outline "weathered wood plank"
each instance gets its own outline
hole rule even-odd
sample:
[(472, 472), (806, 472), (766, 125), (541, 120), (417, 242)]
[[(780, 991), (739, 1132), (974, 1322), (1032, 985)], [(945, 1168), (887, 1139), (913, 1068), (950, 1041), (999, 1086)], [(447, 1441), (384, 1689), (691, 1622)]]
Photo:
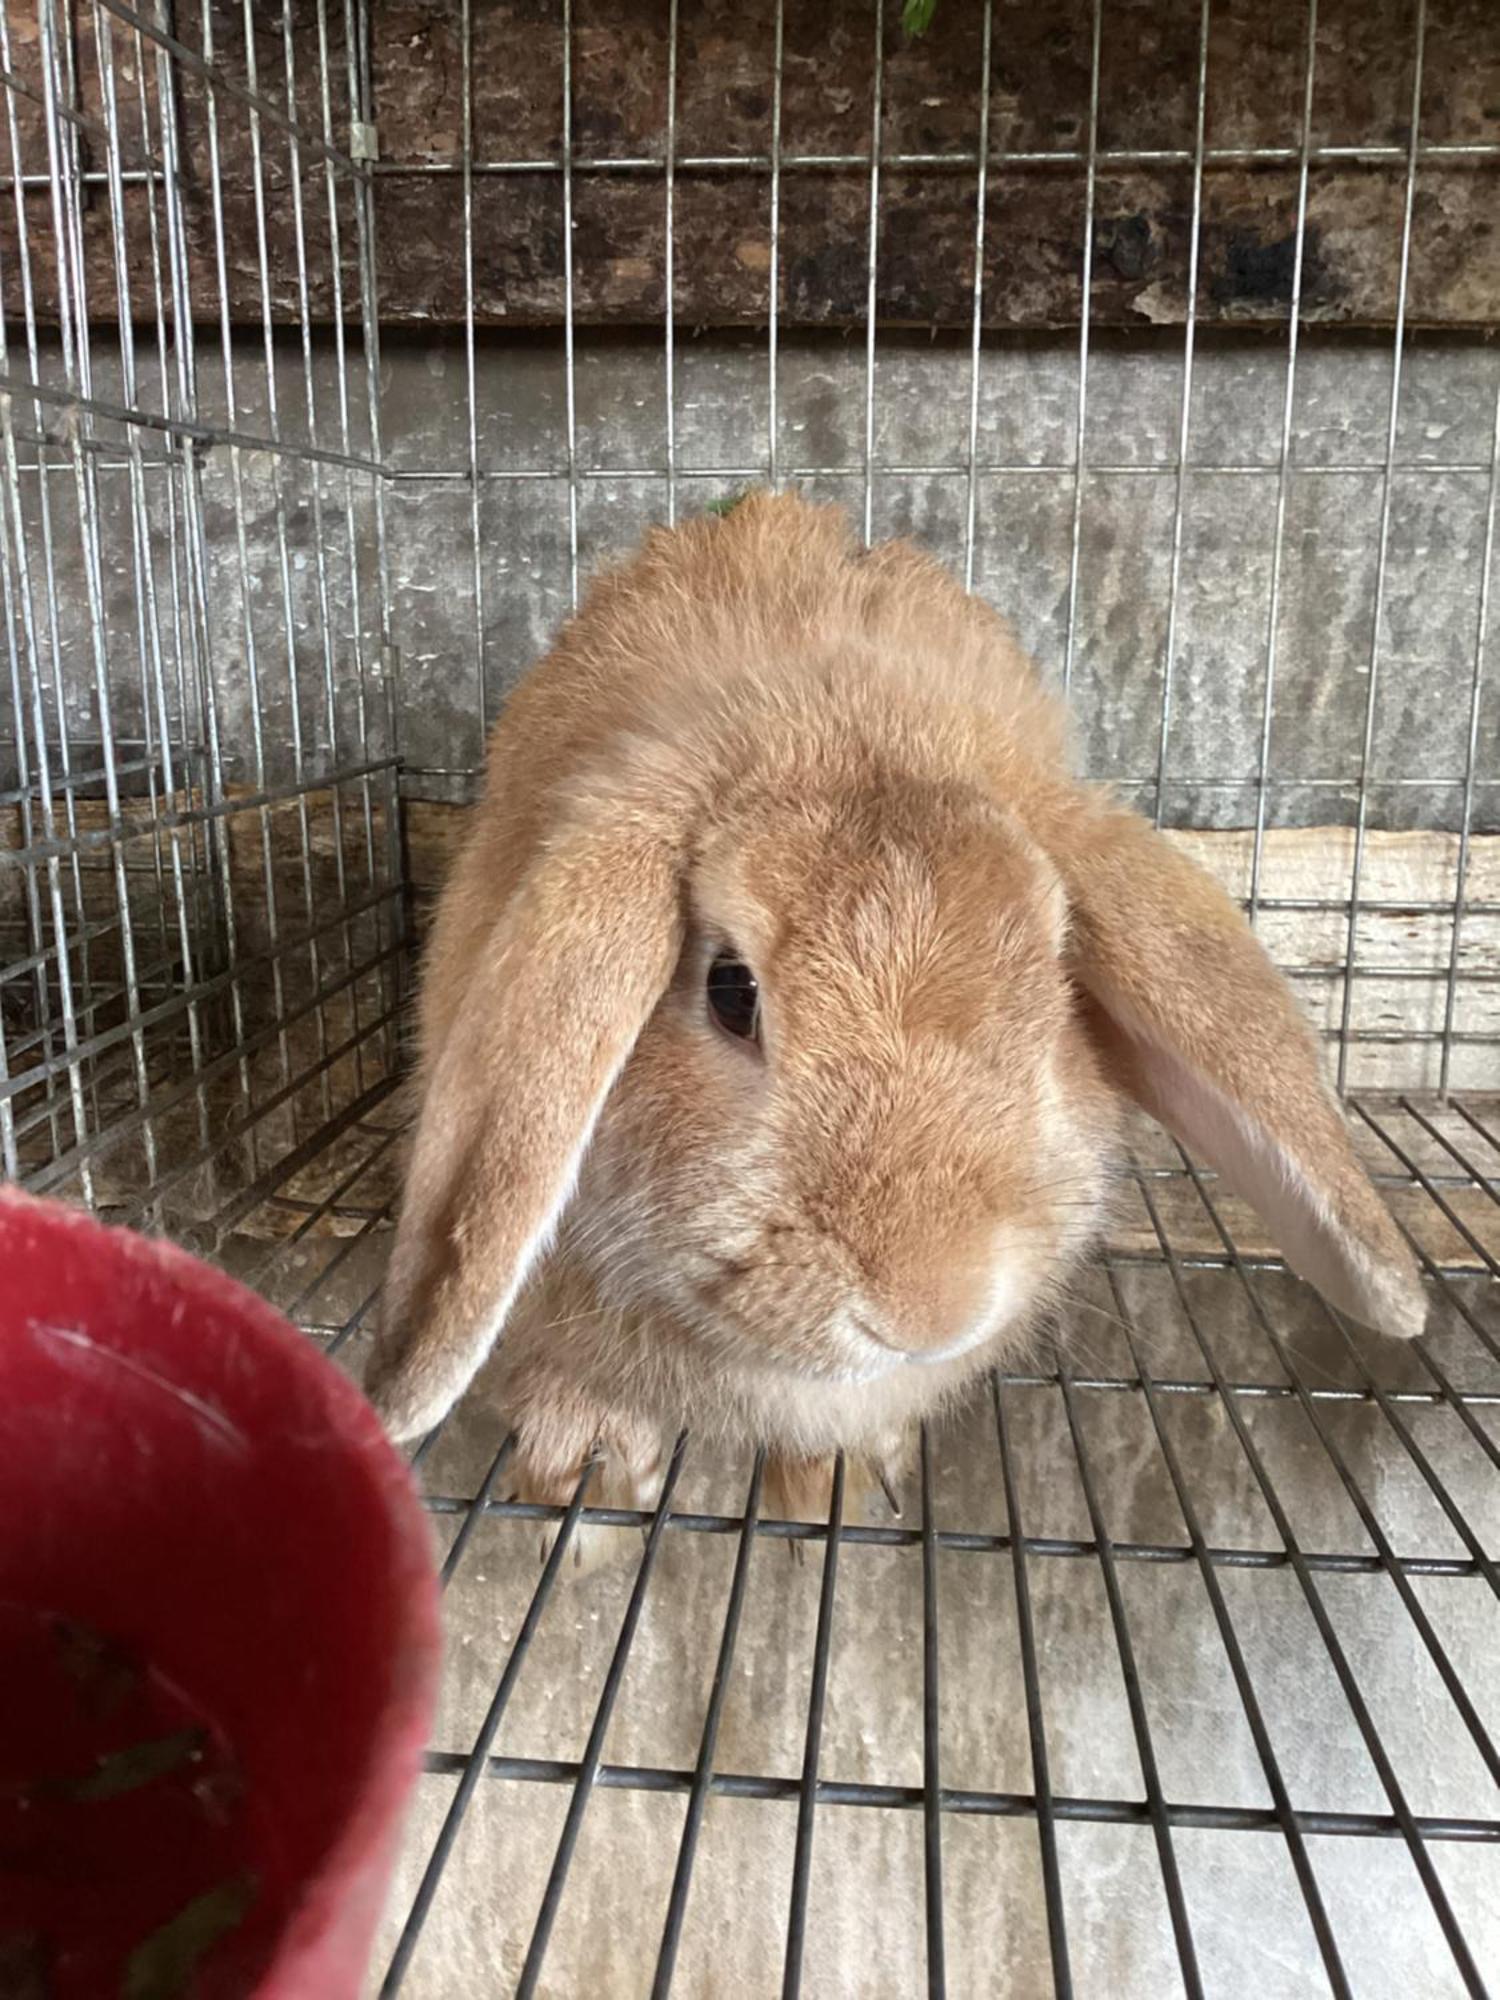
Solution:
[[(991, 329), (1068, 328), (1080, 318), (1090, 71), (1090, 0), (999, 1), (994, 20), (983, 318)], [(1090, 316), (1101, 328), (1180, 323), (1186, 315), (1191, 238), (1198, 6), (1115, 0), (1102, 41)], [(1282, 325), (1294, 282), (1305, 0), (1226, 0), (1212, 14), (1197, 307), (1206, 325)], [(681, 9), (675, 156), (744, 164), (679, 170), (676, 191), (674, 312), (685, 325), (763, 324), (769, 303), (773, 29), (770, 0), (700, 0)], [(1310, 177), (1301, 304), (1310, 322), (1389, 326), (1396, 310), (1411, 94), (1410, 0), (1328, 0), (1319, 13), (1312, 145), (1386, 149), (1381, 158), (1317, 158)], [(650, 324), (664, 314), (665, 11), (653, 0), (577, 0), (572, 51), (574, 311), (580, 325)], [(910, 43), (888, 9), (880, 127), (881, 155), (967, 155), (969, 166), (884, 169), (875, 282), (877, 316), (888, 326), (968, 328), (971, 319), (982, 12), (974, 0), (943, 0), (929, 35)], [(563, 312), (562, 32), (551, 0), (494, 0), (473, 10), (473, 154), (486, 168), (532, 162), (532, 171), (481, 171), (472, 183), (474, 316), (481, 325), (554, 325)], [(783, 328), (860, 326), (866, 315), (873, 39), (866, 0), (826, 0), (787, 8), (780, 139), (783, 158), (847, 163), (785, 167), (781, 178), (779, 304)], [(448, 0), (386, 0), (373, 12), (375, 110), (382, 154), (376, 182), (376, 293), (383, 323), (447, 326), (464, 320), (463, 64), (458, 9)], [(1412, 326), (1479, 328), (1500, 323), (1500, 158), (1427, 154), (1416, 179), (1408, 310)], [(1418, 137), (1428, 146), (1500, 146), (1500, 17), (1490, 0), (1437, 0), (1429, 9)], [(220, 92), (217, 113), (230, 317), (255, 324), (262, 305), (248, 110)], [(183, 206), (196, 318), (219, 311), (206, 93), (188, 74), (178, 86)], [(263, 125), (270, 313), (285, 324), (301, 312), (287, 136), (267, 120)], [(308, 313), (324, 323), (337, 306), (323, 162), (299, 147)], [(315, 6), (296, 0), (293, 13), (296, 122), (320, 135)], [(109, 202), (95, 186), (84, 214), (85, 265), (96, 312), (115, 306)], [(126, 188), (126, 247), (132, 310), (152, 314), (149, 214), (150, 188)], [(57, 313), (52, 215), (43, 190), (27, 198), (33, 285), (44, 317)], [(286, 65), (277, 10), (258, 17), (255, 72), (261, 98), (286, 110)], [(349, 177), (337, 176), (343, 310), (359, 314), (358, 242)], [(247, 79), (241, 8), (212, 0), (214, 48), (229, 77)], [(113, 49), (125, 144), (138, 146), (133, 37), (116, 24)], [(78, 22), (79, 104), (98, 128), (103, 108), (90, 21)], [(18, 98), (24, 169), (44, 173), (47, 155), (38, 107)], [(24, 20), (14, 34), (18, 75), (40, 88), (40, 48)], [(161, 158), (154, 57), (147, 51), (146, 151)], [(200, 0), (180, 0), (176, 33), (190, 49), (202, 48)], [(0, 205), (0, 256), (14, 267), (16, 218)], [(330, 53), (335, 107), (344, 93), (339, 19)], [(84, 166), (103, 157), (97, 129), (84, 135)], [(335, 110), (336, 145), (348, 147), (347, 117)]]

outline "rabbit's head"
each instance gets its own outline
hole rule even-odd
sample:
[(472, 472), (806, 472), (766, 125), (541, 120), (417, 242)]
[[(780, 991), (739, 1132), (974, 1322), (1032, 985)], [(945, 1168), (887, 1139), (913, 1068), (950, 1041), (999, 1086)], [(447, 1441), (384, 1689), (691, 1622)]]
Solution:
[(651, 1311), (729, 1361), (854, 1382), (978, 1350), (1027, 1317), (1095, 1231), (1124, 1103), (1142, 1103), (1262, 1209), (1294, 1262), (1340, 1306), (1395, 1333), (1420, 1330), (1423, 1293), (1399, 1234), (1359, 1167), (1290, 993), (1223, 892), (1143, 821), (1067, 776), (1058, 716), (1004, 627), (933, 564), (900, 545), (861, 556), (830, 513), (769, 497), (651, 540), (641, 558), (600, 586), (497, 728), (486, 804), (444, 902), (426, 1012), (426, 1090), (387, 1298), (394, 1318), (373, 1386), (394, 1430), (407, 1436), (440, 1418), (482, 1359), (525, 1279), (561, 1227), (607, 1303)]
[(856, 728), (806, 754), (819, 725), (813, 719), (768, 740), (715, 803), (680, 877), (681, 942), (667, 987), (642, 1027), (596, 1129), (567, 1231), (606, 1302), (668, 1311), (693, 1336), (745, 1361), (855, 1381), (975, 1349), (1025, 1314), (1093, 1232), (1116, 1112), (1078, 1018), (1062, 953), (1067, 911), (1057, 870), (1016, 821), (981, 791), (908, 758), (894, 769)]

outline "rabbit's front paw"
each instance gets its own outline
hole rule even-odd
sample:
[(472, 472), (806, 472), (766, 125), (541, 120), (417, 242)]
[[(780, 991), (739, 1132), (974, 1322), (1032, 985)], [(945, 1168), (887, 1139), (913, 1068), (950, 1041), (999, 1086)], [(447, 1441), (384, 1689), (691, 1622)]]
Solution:
[[(659, 1433), (634, 1419), (602, 1409), (585, 1396), (573, 1392), (530, 1406), (514, 1423), (515, 1444), (507, 1471), (506, 1498), (551, 1508), (569, 1508), (583, 1480), (583, 1509), (650, 1510), (660, 1490), (664, 1464)], [(572, 1527), (566, 1567), (591, 1571), (637, 1544), (631, 1525), (577, 1519)], [(540, 1542), (540, 1559), (545, 1563), (555, 1543), (562, 1524), (549, 1521)]]

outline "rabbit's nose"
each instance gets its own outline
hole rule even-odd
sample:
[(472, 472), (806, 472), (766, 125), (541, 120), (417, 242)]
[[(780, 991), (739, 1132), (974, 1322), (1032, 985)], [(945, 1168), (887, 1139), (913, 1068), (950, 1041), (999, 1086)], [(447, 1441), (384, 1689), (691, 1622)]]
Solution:
[(879, 1322), (884, 1343), (928, 1364), (955, 1358), (995, 1334), (1014, 1314), (1021, 1301), (1022, 1286), (1016, 1261), (992, 1231), (959, 1240), (940, 1240), (900, 1259), (879, 1287)]

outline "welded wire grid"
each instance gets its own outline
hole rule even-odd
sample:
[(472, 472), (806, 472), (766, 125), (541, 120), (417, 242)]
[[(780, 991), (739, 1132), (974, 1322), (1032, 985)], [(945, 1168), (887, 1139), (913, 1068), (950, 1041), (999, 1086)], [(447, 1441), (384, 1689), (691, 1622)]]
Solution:
[[(286, 6), (275, 74), (260, 73), (247, 4), (238, 41), (216, 47), (221, 14), (205, 10), (195, 47), (173, 34), (171, 12), (102, 4), (0, 12), (12, 256), (0, 271), (0, 435), (5, 455), (4, 615), (7, 665), (0, 1040), (0, 1144), (5, 1170), (39, 1191), (82, 1196), (124, 1222), (157, 1221), (212, 1246), (276, 1183), (293, 1183), (298, 1153), (355, 1124), (392, 1082), (402, 921), (394, 774), (382, 655), (388, 621), (368, 168), (346, 151), (361, 114), (364, 64), (352, 9), (294, 39)], [(297, 241), (323, 247), (336, 300), (331, 337), (314, 347), (305, 262), (299, 269), (299, 343), (273, 339), (266, 200), (292, 203)], [(249, 242), (227, 237), (220, 165), (229, 148), (254, 159)], [(231, 328), (226, 259), (258, 260), (261, 326)], [(184, 189), (202, 181), (213, 191), (212, 255), (194, 257), (184, 223)], [(91, 297), (86, 246), (103, 210), (109, 222), (114, 288)], [(131, 311), (131, 272), (149, 270), (150, 315)]]
[[(962, 489), (958, 566), (976, 582), (984, 511), (1006, 476), (1057, 482), (1070, 510), (1058, 679), (1078, 680), (1091, 494), (1107, 480), (1167, 481), (1173, 500), (1153, 765), (1114, 774), (1164, 823), (1217, 787), (1251, 802), (1238, 891), (1274, 946), (1298, 916), (1331, 918), (1335, 942), (1286, 966), (1318, 991), (1341, 1085), (1370, 1050), (1409, 1055), (1413, 1084), (1478, 1088), (1470, 1097), (1354, 1097), (1355, 1131), (1423, 1261), (1434, 1331), (1411, 1350), (1378, 1349), (1292, 1284), (1251, 1217), (1160, 1136), (1142, 1141), (1127, 1211), (1062, 1337), (999, 1379), (961, 1429), (925, 1436), (901, 1490), (871, 1510), (836, 1473), (826, 1520), (765, 1518), (760, 1459), (731, 1464), (680, 1439), (653, 1510), (592, 1506), (589, 1474), (563, 1511), (511, 1501), (499, 1416), (468, 1405), (415, 1454), (444, 1547), (455, 1661), (375, 1979), (383, 1991), (948, 1991), (1108, 1991), (1246, 1990), (1232, 1935), (1274, 1928), (1292, 1990), (1479, 1992), (1497, 1984), (1496, 1441), (1500, 1136), (1486, 967), (1471, 946), (1500, 910), (1470, 879), (1500, 778), (1484, 729), (1500, 461), (1500, 360), (1486, 455), (1459, 463), (1400, 456), (1408, 280), (1426, 162), (1500, 163), (1500, 140), (1431, 144), (1420, 128), (1429, 0), (1410, 8), (1410, 119), (1403, 145), (1316, 142), (1318, 0), (1306, 8), (1300, 124), (1274, 147), (1216, 147), (1206, 117), (1212, 0), (1200, 0), (1193, 146), (1125, 151), (1098, 144), (1105, 5), (1095, 0), (1084, 145), (1025, 154), (994, 146), (991, 79), (1006, 12), (985, 0), (971, 151), (918, 155), (881, 146), (895, 5), (873, 0), (868, 152), (814, 156), (782, 142), (786, 8), (773, 5), (765, 150), (732, 159), (677, 145), (680, 0), (667, 0), (668, 93), (660, 145), (641, 155), (588, 156), (573, 145), (574, 6), (560, 0), (557, 157), (484, 158), (474, 141), (474, 8), (459, 0), (463, 98), (456, 158), (379, 162), (367, 9), (348, 0), (206, 10), (182, 40), (168, 7), (11, 5), (0, 16), (13, 257), (0, 264), (4, 602), (10, 723), (0, 740), (0, 1141), (6, 1173), (197, 1244), (261, 1288), (334, 1353), (357, 1357), (375, 1320), (399, 1136), (396, 1035), (407, 944), (398, 798), (463, 795), (496, 703), (489, 495), (520, 483), (561, 552), (561, 609), (587, 576), (589, 491), (632, 492), (664, 520), (762, 475), (840, 494), (869, 534), (904, 483), (942, 475)], [(1204, 176), (1251, 159), (1295, 168), (1299, 185), (1277, 453), (1212, 469), (1276, 490), (1257, 759), (1232, 779), (1172, 764), (1181, 590), (1188, 564)], [(1398, 299), (1381, 459), (1299, 461), (1294, 450), (1310, 174), (1349, 158), (1402, 174)], [(1177, 419), (1150, 463), (1092, 455), (1090, 280), (1099, 174), (1136, 163), (1191, 170), (1192, 240)], [(983, 270), (999, 168), (1069, 169), (1080, 198), (1072, 450), (1054, 459), (985, 457)], [(1460, 766), (1373, 771), (1393, 505), (1402, 482), (1471, 476), (1485, 492)], [(881, 457), (877, 283), (884, 174), (967, 174), (976, 194), (962, 455)], [(1273, 768), (1272, 729), (1298, 482), (1363, 473), (1379, 493), (1364, 705), (1353, 768), (1296, 776)], [(680, 395), (672, 214), (686, 177), (715, 170), (763, 176), (769, 224), (762, 451), (704, 464)], [(599, 464), (580, 412), (573, 194), (581, 176), (659, 178), (666, 222), (660, 455)], [(852, 457), (802, 463), (788, 441), (779, 216), (788, 175), (868, 172), (867, 303)], [(487, 426), (475, 305), (475, 185), (527, 174), (562, 182), (561, 451), (534, 463)], [(461, 451), (417, 429), (383, 441), (375, 239), (385, 173), (460, 176), (465, 306)], [(405, 756), (394, 636), (412, 580), (398, 547), (417, 510), (446, 490), (462, 507), (472, 575), (473, 710), (442, 757)], [(1451, 802), (1452, 872), (1431, 896), (1371, 887), (1372, 831), (1403, 789)], [(1278, 804), (1300, 788), (1352, 798), (1345, 842), (1317, 894), (1281, 892), (1270, 851)], [(853, 1897), (863, 1856), (880, 1860), (865, 1959), (829, 1896)], [(1385, 917), (1439, 930), (1440, 954), (1364, 956)], [(615, 1540), (613, 1596), (574, 1573), (574, 1552), (592, 1534)], [(297, 269), (270, 269), (267, 207), (294, 205)], [(90, 295), (84, 237), (105, 216), (114, 295)], [(182, 212), (190, 184), (212, 193), (210, 253), (194, 254)], [(261, 323), (231, 323), (229, 266), (250, 264)], [(219, 196), (229, 154), (253, 162), (249, 213)], [(1138, 1842), (1092, 1904), (1088, 1886), (1115, 1833)], [(1358, 996), (1370, 980), (1412, 1005), (1366, 1019)], [(736, 1721), (775, 1662), (761, 1736)], [(1386, 1922), (1349, 1885), (1378, 1869)], [(1299, 1733), (1298, 1697), (1316, 1686), (1317, 1741)], [(291, 341), (272, 302), (289, 276), (296, 291)], [(146, 268), (154, 311), (131, 313), (130, 282)], [(1111, 1714), (1117, 1757), (1084, 1749)]]

